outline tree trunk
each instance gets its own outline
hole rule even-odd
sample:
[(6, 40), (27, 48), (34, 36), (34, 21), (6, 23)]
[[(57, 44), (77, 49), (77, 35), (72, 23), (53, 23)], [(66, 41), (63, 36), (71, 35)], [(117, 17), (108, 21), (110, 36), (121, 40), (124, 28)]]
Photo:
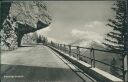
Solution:
[(18, 36), (17, 40), (18, 46), (19, 47), (21, 47), (21, 44), (22, 38), (24, 34), (19, 33)]

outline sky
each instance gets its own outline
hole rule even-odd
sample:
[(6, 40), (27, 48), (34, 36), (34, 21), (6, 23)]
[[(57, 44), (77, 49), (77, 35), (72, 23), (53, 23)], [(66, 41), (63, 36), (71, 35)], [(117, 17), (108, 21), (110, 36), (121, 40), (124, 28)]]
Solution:
[(52, 40), (54, 40), (60, 42), (72, 42), (79, 39), (85, 39), (97, 41), (102, 42), (104, 38), (106, 33), (108, 33), (111, 29), (107, 26), (105, 25), (108, 23), (108, 19), (113, 17), (114, 16), (114, 12), (111, 9), (111, 8), (113, 5), (113, 1), (47, 1), (47, 6), (49, 10), (49, 12), (52, 17), (52, 24), (46, 28), (44, 29), (39, 30), (38, 33), (39, 34), (43, 35), (47, 37)]

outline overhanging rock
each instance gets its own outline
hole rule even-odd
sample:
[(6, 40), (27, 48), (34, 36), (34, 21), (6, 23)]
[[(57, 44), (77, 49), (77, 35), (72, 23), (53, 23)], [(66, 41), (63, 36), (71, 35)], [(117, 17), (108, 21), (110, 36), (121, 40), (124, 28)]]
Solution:
[[(50, 25), (52, 20), (50, 14), (49, 16), (49, 12), (47, 10), (46, 4), (43, 3), (45, 2), (39, 1), (12, 1), (14, 2), (10, 2), (11, 6), (9, 6), (8, 10), (4, 10), (5, 12), (9, 12), (10, 13), (6, 13), (8, 17), (7, 18), (5, 17), (3, 18), (6, 18), (3, 25), (2, 28), (3, 26), (3, 34), (2, 38), (3, 43), (7, 43), (5, 45), (10, 48), (11, 48), (13, 44), (11, 43), (13, 42), (15, 45), (20, 46), (23, 35), (28, 33), (37, 31), (37, 30), (45, 28)], [(9, 3), (4, 2), (4, 5), (6, 5)], [(17, 36), (14, 39), (13, 35)], [(7, 41), (9, 40), (13, 40), (14, 41)]]

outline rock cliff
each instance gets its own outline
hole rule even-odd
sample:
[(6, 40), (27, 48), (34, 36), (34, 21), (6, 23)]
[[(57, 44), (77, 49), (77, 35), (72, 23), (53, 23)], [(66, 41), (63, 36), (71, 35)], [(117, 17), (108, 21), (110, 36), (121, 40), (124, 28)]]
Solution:
[[(8, 3), (6, 2), (2, 2), (2, 7), (1, 7), (3, 12), (1, 13), (5, 12), (6, 16), (4, 15), (3, 14), (3, 19), (1, 31), (1, 35), (2, 41), (1, 40), (2, 46), (4, 46), (8, 47), (8, 49), (13, 49), (13, 48), (21, 46), (22, 36), (23, 38), (24, 34), (28, 34), (28, 33), (37, 31), (38, 30), (46, 27), (50, 25), (52, 20), (45, 3), (41, 1), (15, 1), (13, 2)], [(11, 5), (8, 5), (9, 4)]]

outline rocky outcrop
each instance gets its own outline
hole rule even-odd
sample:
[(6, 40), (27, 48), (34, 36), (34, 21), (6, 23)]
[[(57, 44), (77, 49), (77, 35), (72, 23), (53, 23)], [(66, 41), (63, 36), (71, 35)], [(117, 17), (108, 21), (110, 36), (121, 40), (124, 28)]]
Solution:
[[(11, 6), (7, 8), (9, 9), (8, 10), (4, 10), (5, 12), (9, 12), (6, 19), (3, 21), (2, 26), (2, 31), (1, 29), (2, 36), (1, 34), (2, 40), (2, 45), (7, 46), (10, 50), (14, 45), (18, 47), (19, 46), (21, 46), (22, 36), (23, 38), (24, 34), (28, 34), (28, 33), (37, 31), (38, 30), (46, 27), (50, 25), (51, 21), (51, 17), (49, 15), (46, 5), (41, 1), (19, 1), (17, 2), (10, 2)], [(6, 4), (7, 6), (6, 2), (2, 2), (4, 3), (3, 9)]]

